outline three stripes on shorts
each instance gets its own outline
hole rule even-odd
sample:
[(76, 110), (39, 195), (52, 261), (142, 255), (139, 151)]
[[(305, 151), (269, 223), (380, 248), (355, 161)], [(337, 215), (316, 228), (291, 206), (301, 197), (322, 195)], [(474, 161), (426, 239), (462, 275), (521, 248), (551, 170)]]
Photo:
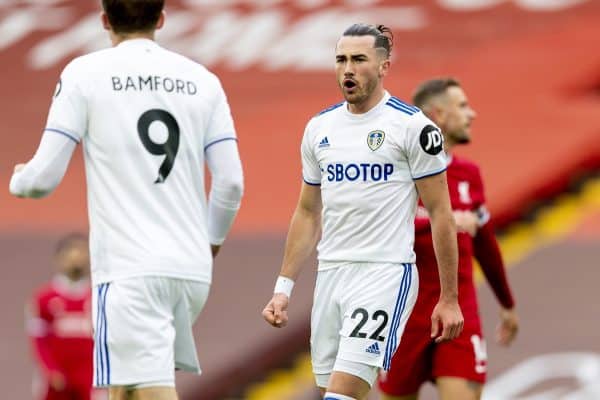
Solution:
[(399, 327), (406, 304), (410, 290), (412, 278), (412, 264), (403, 263), (404, 271), (392, 319), (383, 365), (383, 369), (387, 371), (390, 368), (392, 357), (398, 345), (397, 331)]
[(110, 360), (107, 342), (107, 329), (106, 306), (106, 297), (110, 284), (111, 283), (101, 283), (98, 287), (96, 322), (96, 326), (94, 342), (95, 360), (95, 386), (103, 386), (110, 385)]

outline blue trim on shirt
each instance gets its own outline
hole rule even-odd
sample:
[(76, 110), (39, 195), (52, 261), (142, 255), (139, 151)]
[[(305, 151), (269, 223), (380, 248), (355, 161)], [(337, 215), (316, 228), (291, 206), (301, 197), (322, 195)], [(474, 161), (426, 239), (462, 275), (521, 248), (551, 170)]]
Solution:
[(447, 168), (445, 166), (444, 168), (438, 171), (433, 172), (429, 173), (426, 174), (421, 176), (415, 177), (413, 177), (413, 180), (417, 180), (428, 177), (432, 176), (437, 175), (446, 171)]
[(204, 151), (205, 151), (211, 146), (220, 142), (228, 140), (233, 140), (237, 142), (238, 139), (235, 137), (226, 137), (228, 138), (224, 138), (216, 140), (208, 144), (204, 147)]
[(404, 113), (409, 115), (410, 116), (414, 115), (415, 113), (413, 110), (405, 106), (397, 104), (390, 99), (387, 103), (386, 101), (386, 105), (391, 107)]
[(323, 110), (317, 114), (319, 116), (336, 109), (343, 105), (344, 103), (345, 102), (341, 102), (336, 104), (335, 104)]
[(389, 99), (399, 105), (402, 105), (410, 109), (416, 113), (417, 112), (421, 111), (418, 107), (410, 105), (411, 104), (406, 103), (397, 97), (393, 96)]
[(314, 186), (321, 186), (321, 183), (315, 183), (309, 182), (305, 179), (303, 179), (304, 182), (309, 185)]
[(45, 128), (44, 131), (52, 132), (57, 133), (63, 135), (72, 140), (76, 143), (79, 144), (80, 141), (74, 136), (71, 134), (67, 132), (60, 130), (52, 128)]

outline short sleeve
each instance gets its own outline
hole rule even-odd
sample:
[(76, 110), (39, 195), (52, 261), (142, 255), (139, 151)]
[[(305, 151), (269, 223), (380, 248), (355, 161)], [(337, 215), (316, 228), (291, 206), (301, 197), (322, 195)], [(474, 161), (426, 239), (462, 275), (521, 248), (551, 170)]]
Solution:
[(87, 102), (82, 90), (81, 69), (75, 59), (65, 67), (57, 84), (48, 116), (45, 130), (61, 134), (68, 137), (76, 142), (80, 142), (87, 132), (87, 122), (88, 118), (87, 109)]
[(478, 207), (485, 204), (486, 200), (484, 190), (484, 186), (480, 171), (478, 167), (474, 164), (472, 175), (472, 195), (474, 206)]
[(227, 140), (236, 139), (236, 134), (233, 120), (229, 104), (224, 90), (218, 78), (215, 76), (216, 85), (213, 110), (205, 137), (204, 142), (204, 149), (223, 140)]
[(310, 136), (310, 121), (305, 130), (301, 146), (302, 170), (304, 182), (311, 185), (321, 185), (321, 170), (314, 152), (314, 148), (311, 143)]
[(443, 137), (438, 127), (422, 113), (420, 112), (411, 117), (409, 124), (406, 140), (406, 152), (411, 175), (413, 179), (420, 179), (429, 176), (438, 174), (446, 170), (446, 157), (443, 148)]
[(485, 203), (486, 203), (484, 186), (480, 171), (478, 167), (474, 165), (473, 169), (472, 186), (472, 197), (474, 206), (474, 210), (478, 217), (478, 223), (480, 227), (488, 223), (491, 219), (491, 215)]
[(25, 310), (26, 314), (26, 329), (29, 336), (34, 337), (42, 337), (47, 335), (50, 330), (51, 325), (53, 321), (53, 317), (39, 295), (36, 295), (26, 306)]

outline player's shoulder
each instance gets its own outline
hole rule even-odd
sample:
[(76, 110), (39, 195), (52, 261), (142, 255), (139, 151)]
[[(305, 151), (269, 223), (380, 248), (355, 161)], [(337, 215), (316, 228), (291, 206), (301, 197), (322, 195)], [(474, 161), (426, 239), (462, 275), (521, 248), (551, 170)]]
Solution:
[(479, 174), (480, 168), (478, 164), (474, 161), (466, 157), (453, 155), (452, 158), (452, 162), (453, 166), (459, 169), (464, 170), (470, 172), (474, 174)]
[(479, 165), (475, 162), (467, 158), (461, 156), (457, 157), (454, 153), (452, 156), (452, 160), (448, 168), (449, 173), (454, 176), (458, 177), (462, 180), (466, 180), (471, 182), (472, 184), (481, 185), (482, 183), (482, 178)]
[(175, 51), (160, 47), (161, 51), (164, 53), (165, 57), (169, 58), (176, 68), (184, 72), (188, 72), (194, 74), (210, 84), (220, 85), (220, 80), (218, 76), (201, 63)]
[(326, 125), (338, 114), (343, 111), (343, 106), (345, 103), (344, 101), (328, 106), (317, 113), (308, 121), (307, 126), (307, 131), (311, 131), (316, 127)]
[(82, 80), (96, 77), (98, 71), (103, 71), (107, 65), (110, 65), (111, 58), (110, 53), (115, 49), (111, 48), (98, 50), (93, 52), (78, 56), (72, 59), (64, 68), (61, 75), (63, 77), (72, 77), (78, 80)]
[(431, 130), (435, 130), (439, 131), (439, 128), (417, 107), (406, 102), (395, 96), (390, 96), (385, 105), (385, 111), (390, 119), (401, 128), (406, 129), (414, 134), (420, 134)]
[(313, 119), (330, 117), (341, 111), (344, 104), (344, 102), (342, 101), (328, 106), (320, 111), (316, 114), (314, 115)]
[(63, 70), (61, 75), (64, 77), (69, 77), (73, 76), (80, 77), (84, 77), (88, 74), (93, 71), (95, 65), (95, 61), (96, 57), (93, 57), (92, 54), (88, 54), (80, 56), (74, 58), (69, 62), (66, 65)]
[(416, 118), (419, 118), (419, 115), (423, 116), (423, 114), (419, 108), (413, 105), (411, 105), (397, 97), (392, 95), (388, 99), (385, 104), (387, 111), (402, 119), (409, 120)]
[(33, 293), (32, 298), (38, 303), (44, 303), (48, 301), (54, 297), (58, 295), (52, 283), (48, 282), (36, 288)]
[(215, 75), (208, 70), (205, 66), (198, 62), (182, 54), (172, 50), (162, 47), (161, 46), (159, 50), (163, 52), (164, 57), (168, 58), (174, 63), (178, 64), (180, 68), (185, 69), (192, 69), (200, 71), (208, 75)]

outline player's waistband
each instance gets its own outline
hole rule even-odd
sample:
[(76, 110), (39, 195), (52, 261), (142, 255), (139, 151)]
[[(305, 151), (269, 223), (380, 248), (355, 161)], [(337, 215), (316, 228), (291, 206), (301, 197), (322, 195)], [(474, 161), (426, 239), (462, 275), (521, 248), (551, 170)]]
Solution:
[(369, 261), (365, 262), (351, 261), (337, 261), (323, 260), (319, 260), (317, 270), (320, 271), (326, 270), (343, 267), (356, 266), (361, 266), (361, 265), (366, 267), (378, 265), (388, 265), (391, 267), (401, 267), (404, 265), (409, 264), (413, 266), (415, 265), (415, 263), (409, 262), (404, 263), (402, 262), (383, 262)]
[(92, 286), (96, 286), (101, 284), (115, 281), (135, 278), (152, 277), (158, 277), (182, 280), (200, 282), (210, 285), (212, 282), (212, 274), (189, 274), (165, 271), (155, 272), (150, 271), (146, 272), (137, 271), (128, 273), (112, 274), (95, 274), (92, 271)]

